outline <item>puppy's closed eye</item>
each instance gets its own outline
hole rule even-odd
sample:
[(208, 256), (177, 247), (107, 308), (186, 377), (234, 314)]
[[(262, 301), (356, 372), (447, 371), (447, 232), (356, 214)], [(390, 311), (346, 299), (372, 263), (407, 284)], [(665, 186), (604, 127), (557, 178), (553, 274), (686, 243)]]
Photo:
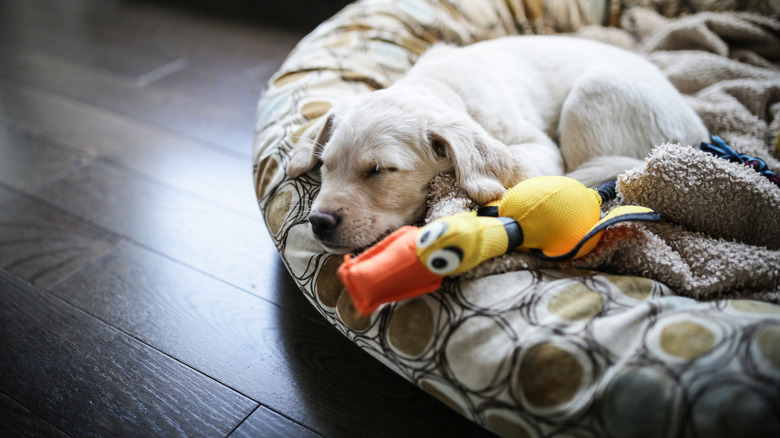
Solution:
[(397, 167), (387, 166), (389, 167), (382, 167), (377, 163), (371, 167), (366, 173), (367, 177), (372, 177), (377, 176), (382, 174), (393, 173), (400, 171)]

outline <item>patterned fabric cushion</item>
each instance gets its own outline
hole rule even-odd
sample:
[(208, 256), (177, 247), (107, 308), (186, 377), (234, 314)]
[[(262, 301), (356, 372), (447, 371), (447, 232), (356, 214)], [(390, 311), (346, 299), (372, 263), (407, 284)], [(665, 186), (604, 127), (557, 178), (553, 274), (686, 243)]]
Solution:
[(667, 286), (648, 279), (582, 271), (516, 271), (469, 281), (447, 280), (437, 293), (385, 306), (367, 318), (356, 314), (335, 273), (342, 257), (326, 254), (311, 236), (307, 220), (308, 208), (319, 187), (316, 171), (291, 181), (283, 171), (300, 134), (338, 98), (386, 87), (403, 74), (432, 42), (440, 41), (462, 44), (513, 34), (546, 31), (569, 31), (583, 24), (613, 21), (607, 1), (574, 1), (561, 19), (550, 15), (557, 1), (526, 0), (364, 0), (351, 5), (304, 38), (269, 84), (258, 106), (254, 152), (255, 187), (267, 227), (288, 269), (306, 297), (329, 322), (372, 356), (470, 419), (503, 436), (780, 436), (780, 307), (753, 301), (700, 302), (675, 295)]

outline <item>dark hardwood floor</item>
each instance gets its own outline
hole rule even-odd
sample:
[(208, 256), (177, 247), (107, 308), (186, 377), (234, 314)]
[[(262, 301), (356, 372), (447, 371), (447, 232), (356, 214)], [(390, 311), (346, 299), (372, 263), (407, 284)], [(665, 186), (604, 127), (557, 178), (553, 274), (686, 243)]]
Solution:
[(255, 105), (265, 83), (307, 29), (270, 27), (261, 21), (187, 10), (176, 4), (111, 0), (0, 0), (0, 436), (203, 436), (360, 437), (475, 436), (487, 433), (389, 370), (349, 342), (314, 311), (289, 278), (263, 224), (252, 188), (250, 154)]

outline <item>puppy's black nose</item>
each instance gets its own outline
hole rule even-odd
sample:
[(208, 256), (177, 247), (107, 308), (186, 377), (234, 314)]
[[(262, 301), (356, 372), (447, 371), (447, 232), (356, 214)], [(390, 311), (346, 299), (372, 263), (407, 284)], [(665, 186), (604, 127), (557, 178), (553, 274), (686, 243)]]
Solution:
[(340, 221), (340, 217), (332, 213), (320, 212), (312, 212), (309, 217), (309, 221), (312, 227), (312, 230), (316, 237), (322, 240), (330, 235), (337, 226)]

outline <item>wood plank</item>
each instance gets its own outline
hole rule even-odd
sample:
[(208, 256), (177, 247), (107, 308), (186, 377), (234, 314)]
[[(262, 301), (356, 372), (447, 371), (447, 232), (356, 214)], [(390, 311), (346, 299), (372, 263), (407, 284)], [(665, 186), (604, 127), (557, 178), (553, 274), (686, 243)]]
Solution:
[(260, 217), (251, 177), (249, 151), (242, 155), (226, 152), (127, 117), (30, 87), (0, 79), (0, 98), (5, 104), (0, 106), (0, 119), (31, 136), (84, 154), (93, 155), (118, 164), (139, 174), (253, 217)]
[[(225, 283), (129, 243), (58, 286), (52, 292), (72, 304), (106, 321), (148, 344), (255, 399), (284, 412), (296, 411), (301, 418), (301, 395), (289, 389), (298, 387), (298, 383), (286, 364), (295, 360), (294, 352), (288, 350), (286, 337), (302, 329), (315, 335), (333, 329), (311, 319), (302, 318)], [(272, 277), (279, 274), (268, 266), (264, 270), (267, 288), (273, 288), (278, 282)], [(297, 300), (304, 301), (301, 293), (295, 290)]]
[(273, 438), (288, 438), (292, 437), (301, 438), (308, 438), (319, 437), (319, 435), (260, 405), (234, 432), (229, 435), (229, 438), (252, 438), (256, 437)]
[(7, 184), (20, 190), (31, 192), (37, 187), (45, 184), (49, 181), (74, 170), (86, 164), (89, 159), (83, 154), (56, 147), (46, 142), (36, 139), (12, 129), (5, 123), (0, 122), (0, 182)]
[(0, 271), (0, 343), (0, 389), (7, 394), (66, 433), (74, 435), (136, 436), (224, 436), (255, 408), (255, 403), (96, 319), (21, 281), (4, 271)]
[(0, 392), (0, 430), (5, 436), (22, 437), (68, 437), (65, 433), (58, 429), (50, 423), (20, 404), (4, 393)]
[[(5, 65), (12, 66), (31, 53), (58, 57), (86, 68), (128, 77), (134, 84), (139, 85), (139, 79), (148, 78), (173, 63), (185, 68), (163, 78), (163, 88), (185, 94), (199, 96), (201, 105), (230, 100), (253, 115), (256, 102), (267, 80), (304, 34), (300, 32), (258, 26), (233, 20), (227, 21), (157, 6), (126, 3), (89, 4), (87, 12), (76, 12), (85, 8), (85, 2), (75, 2), (74, 7), (62, 12), (33, 0), (7, 7), (0, 19), (0, 69)], [(90, 32), (74, 32), (68, 20), (81, 22)]]
[(95, 162), (45, 187), (35, 194), (41, 199), (167, 256), (226, 282), (256, 293), (265, 293), (267, 288), (262, 287), (268, 280), (262, 268), (273, 264), (278, 255), (265, 227), (259, 218), (253, 219), (218, 207), (209, 202), (142, 179), (114, 165)]
[[(202, 96), (201, 104), (211, 104), (229, 99), (252, 114), (260, 92), (267, 80), (304, 34), (300, 31), (293, 32), (188, 13), (181, 10), (129, 3), (95, 3), (76, 1), (63, 11), (47, 3), (33, 0), (8, 4), (0, 18), (0, 69), (5, 64), (14, 65), (30, 53), (57, 57), (93, 70), (121, 75), (138, 86), (141, 79), (150, 77), (172, 65), (184, 67), (183, 71), (164, 77), (165, 83), (162, 87), (181, 94)], [(69, 20), (80, 22), (90, 32), (76, 31), (70, 28)]]
[(105, 253), (120, 240), (117, 236), (110, 234), (0, 187), (0, 266), (15, 275), (41, 287), (48, 287)]
[[(261, 62), (289, 52), (297, 41), (304, 35), (303, 31), (257, 25), (251, 22), (224, 19), (195, 13), (179, 8), (170, 8), (146, 2), (109, 2), (90, 0), (73, 0), (58, 5), (47, 0), (5, 0), (3, 13), (0, 17), (0, 29), (8, 29), (3, 35), (9, 35), (14, 39), (35, 43), (34, 49), (52, 47), (51, 53), (59, 53), (71, 59), (100, 68), (118, 66), (113, 72), (124, 73), (127, 60), (121, 60), (121, 52), (146, 56), (150, 59), (156, 59), (159, 66), (185, 56), (196, 64), (218, 65), (236, 72), (245, 72)], [(78, 46), (87, 49), (79, 53)]]
[[(132, 56), (128, 56), (128, 44), (133, 44), (134, 38), (126, 34), (122, 35), (120, 26), (114, 29), (114, 39), (121, 36), (125, 37), (125, 42), (117, 46), (117, 41), (107, 41), (81, 29), (74, 29), (80, 19), (72, 16), (79, 8), (57, 8), (55, 3), (48, 2), (48, 7), (35, 6), (33, 2), (11, 2), (4, 0), (3, 5), (4, 9), (0, 19), (0, 69), (13, 65), (29, 53), (42, 51), (112, 72), (138, 77), (171, 62), (180, 57), (180, 54), (163, 51), (134, 52)], [(111, 2), (100, 2), (107, 5)], [(57, 14), (59, 18), (51, 16)], [(99, 5), (93, 4), (90, 8)]]
[[(172, 78), (185, 78), (181, 71), (197, 70), (183, 57), (167, 65), (170, 69), (159, 74), (169, 77), (159, 80), (153, 75), (135, 78), (97, 69), (40, 52), (32, 52), (18, 60), (16, 65), (8, 67), (2, 72), (2, 76), (39, 88), (67, 96), (174, 132), (245, 155), (251, 150), (256, 102), (265, 82), (247, 83), (240, 82), (241, 76), (214, 75), (206, 74), (198, 84), (190, 78), (179, 91), (171, 87)], [(221, 88), (232, 91), (233, 87), (244, 92), (220, 92)], [(242, 99), (237, 99), (233, 94), (240, 94)]]
[[(131, 335), (250, 397), (276, 412), (325, 436), (401, 436), (405, 435), (450, 436), (464, 431), (480, 433), (480, 429), (386, 368), (350, 342), (333, 328), (306, 318), (131, 244), (127, 244), (57, 286), (53, 293)], [(266, 288), (279, 289), (290, 295), (297, 293), (296, 302), (305, 303), (294, 289), (279, 259), (273, 269), (265, 268)], [(247, 427), (256, 428), (255, 418)]]

